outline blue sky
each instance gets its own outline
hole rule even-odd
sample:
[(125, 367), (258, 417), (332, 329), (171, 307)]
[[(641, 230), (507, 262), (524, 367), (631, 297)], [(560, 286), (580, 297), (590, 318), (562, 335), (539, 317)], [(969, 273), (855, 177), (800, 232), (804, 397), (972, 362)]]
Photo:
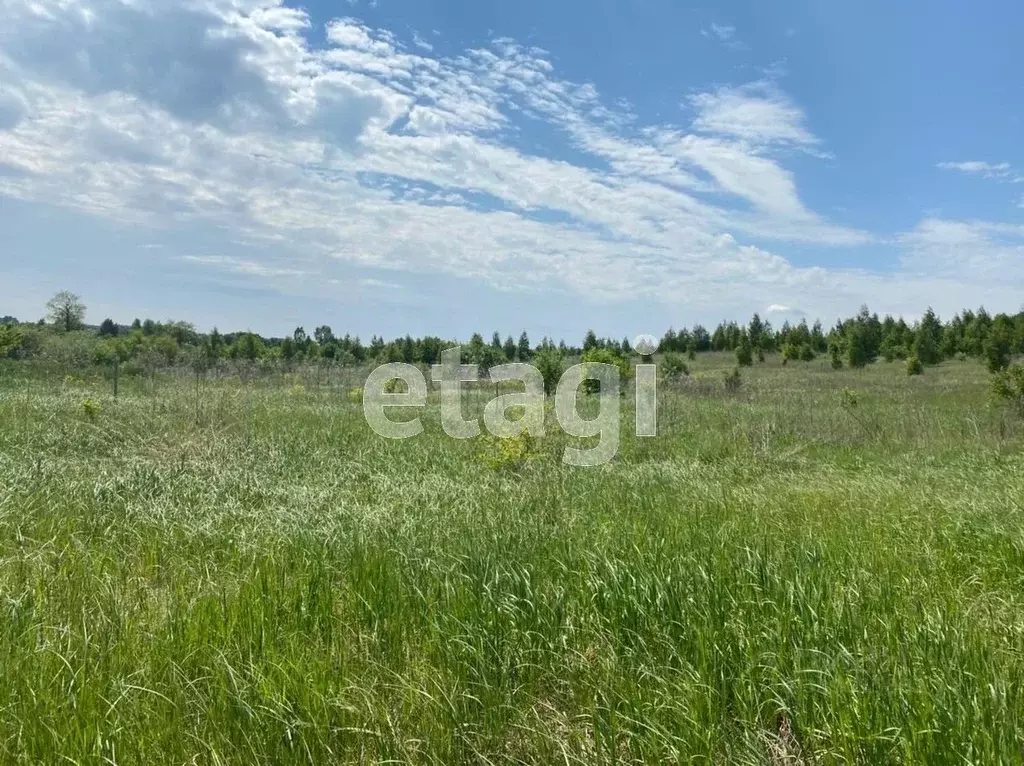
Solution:
[(777, 324), (805, 316), (830, 322), (862, 305), (912, 318), (930, 305), (945, 316), (967, 305), (1017, 311), (1024, 300), (1024, 54), (1024, 7), (1010, 2), (713, 3), (702, 6), (661, 0), (501, 3), (429, 0), (355, 0), (299, 6), (258, 0), (3, 0), (0, 30), (0, 313), (36, 319), (50, 294), (65, 287), (83, 295), (92, 319), (182, 318), (227, 330), (249, 328), (271, 335), (327, 322), (339, 333), (465, 337), (474, 330), (578, 339), (588, 327), (616, 337), (761, 313)]

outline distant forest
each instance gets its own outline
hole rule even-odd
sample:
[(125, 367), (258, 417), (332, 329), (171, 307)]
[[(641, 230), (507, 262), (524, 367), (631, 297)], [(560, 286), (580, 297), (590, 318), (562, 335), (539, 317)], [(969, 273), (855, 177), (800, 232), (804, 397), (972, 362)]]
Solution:
[[(86, 305), (73, 293), (61, 292), (47, 304), (47, 318), (25, 324), (10, 316), (0, 318), (0, 359), (58, 358), (67, 363), (92, 364), (139, 361), (148, 365), (211, 364), (226, 360), (289, 364), (320, 361), (341, 365), (358, 365), (391, 362), (435, 364), (445, 348), (460, 344), (457, 340), (429, 336), (418, 338), (410, 336), (388, 340), (374, 335), (366, 344), (357, 335), (337, 335), (329, 325), (318, 326), (310, 333), (300, 326), (287, 338), (265, 337), (251, 332), (201, 333), (188, 321), (135, 320), (126, 326), (107, 317), (98, 326), (86, 324)], [(983, 308), (962, 311), (944, 322), (929, 308), (913, 325), (893, 315), (881, 318), (864, 306), (856, 316), (841, 320), (826, 330), (820, 322), (784, 323), (778, 328), (756, 314), (745, 324), (724, 321), (710, 331), (702, 325), (664, 332), (657, 353), (694, 356), (708, 352), (735, 352), (739, 366), (752, 364), (770, 354), (781, 354), (783, 362), (807, 362), (826, 354), (834, 367), (860, 367), (882, 358), (888, 361), (906, 359), (925, 366), (958, 356), (983, 358), (993, 373), (1008, 367), (1014, 354), (1024, 353), (1024, 313), (991, 315)], [(578, 345), (545, 337), (534, 345), (525, 331), (515, 337), (494, 332), (489, 341), (479, 332), (462, 344), (464, 360), (484, 368), (511, 361), (528, 361), (541, 353), (575, 357), (598, 351), (625, 359), (636, 355), (629, 339), (600, 338), (590, 330)]]

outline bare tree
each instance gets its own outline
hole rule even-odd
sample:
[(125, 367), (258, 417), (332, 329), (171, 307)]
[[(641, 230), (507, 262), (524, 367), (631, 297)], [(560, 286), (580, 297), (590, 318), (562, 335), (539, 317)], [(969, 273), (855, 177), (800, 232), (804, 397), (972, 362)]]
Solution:
[(47, 304), (50, 319), (58, 329), (68, 332), (81, 328), (86, 314), (86, 307), (78, 295), (67, 291), (60, 291)]

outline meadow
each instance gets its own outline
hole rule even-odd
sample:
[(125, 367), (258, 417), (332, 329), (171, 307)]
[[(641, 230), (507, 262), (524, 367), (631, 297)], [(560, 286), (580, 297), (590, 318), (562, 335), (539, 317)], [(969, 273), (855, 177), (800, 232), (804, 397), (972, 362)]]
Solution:
[(728, 392), (721, 381), (733, 355), (701, 354), (687, 379), (661, 387), (660, 436), (637, 440), (626, 396), (622, 445), (614, 461), (598, 468), (570, 468), (558, 461), (567, 438), (550, 430), (521, 461), (501, 463), (488, 440), (457, 441), (444, 436), (432, 406), (420, 437), (390, 442), (371, 433), (351, 392), (359, 374), (197, 378), (186, 372), (122, 380), (117, 400), (107, 379), (6, 364), (0, 376), (0, 762), (29, 764), (427, 763), (1000, 764), (1024, 761), (1024, 424), (989, 399), (989, 375), (978, 361), (949, 361), (911, 378), (900, 363), (832, 371), (825, 359), (783, 366), (776, 355), (744, 371), (740, 390)]

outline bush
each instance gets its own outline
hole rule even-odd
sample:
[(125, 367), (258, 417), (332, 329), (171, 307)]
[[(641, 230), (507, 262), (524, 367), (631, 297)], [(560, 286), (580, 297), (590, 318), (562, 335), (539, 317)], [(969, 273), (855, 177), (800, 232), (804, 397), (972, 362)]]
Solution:
[(923, 365), (916, 355), (912, 355), (907, 359), (906, 370), (908, 375), (911, 376), (921, 375), (923, 372)]
[(91, 421), (95, 421), (99, 414), (101, 409), (99, 404), (91, 398), (86, 398), (82, 403), (82, 408), (87, 418)]
[(542, 350), (534, 356), (531, 362), (540, 372), (544, 382), (545, 395), (550, 395), (554, 394), (564, 369), (562, 356), (556, 349), (547, 348)]
[(751, 366), (753, 363), (753, 359), (752, 348), (749, 339), (746, 335), (743, 335), (739, 346), (737, 347), (736, 352), (737, 364), (740, 366)]
[(1013, 337), (1004, 327), (998, 325), (993, 327), (984, 344), (983, 350), (988, 370), (992, 373), (997, 373), (1009, 367), (1011, 360)]
[(363, 388), (358, 387), (350, 390), (348, 396), (349, 401), (355, 404), (362, 404), (363, 400)]
[[(607, 364), (618, 368), (621, 381), (632, 376), (632, 369), (628, 361), (612, 350), (607, 348), (593, 348), (584, 352), (582, 356), (582, 363), (587, 366), (594, 364)], [(587, 392), (592, 394), (600, 391), (601, 384), (599, 380), (589, 378), (584, 381), (584, 387)]]
[(22, 347), (24, 341), (24, 337), (22, 333), (18, 328), (11, 325), (0, 325), (0, 358), (13, 357)]
[(794, 344), (788, 343), (783, 345), (781, 350), (782, 356), (782, 362), (785, 366), (790, 360), (797, 360), (807, 362), (813, 361), (816, 357), (816, 353), (809, 343), (802, 343), (799, 347)]
[(735, 368), (731, 373), (725, 373), (724, 381), (725, 389), (730, 392), (736, 392), (741, 388), (742, 380), (739, 368)]
[(525, 467), (529, 461), (538, 458), (541, 454), (537, 448), (534, 438), (526, 430), (516, 436), (504, 438), (498, 438), (488, 435), (480, 435), (481, 450), (478, 456), (483, 463), (493, 470), (500, 471), (518, 471)]
[(674, 380), (689, 375), (689, 370), (681, 355), (677, 353), (669, 352), (662, 357), (661, 368), (664, 377), (670, 380)]
[(867, 330), (858, 324), (854, 324), (847, 333), (846, 352), (846, 362), (850, 368), (860, 368), (865, 366), (873, 360), (871, 353), (870, 342)]
[(830, 359), (831, 367), (837, 370), (842, 368), (843, 364), (841, 356), (842, 352), (841, 346), (835, 341), (830, 341), (828, 348)]
[(993, 377), (992, 390), (996, 398), (1009, 406), (1018, 413), (1024, 415), (1024, 366), (1017, 364), (999, 372)]

